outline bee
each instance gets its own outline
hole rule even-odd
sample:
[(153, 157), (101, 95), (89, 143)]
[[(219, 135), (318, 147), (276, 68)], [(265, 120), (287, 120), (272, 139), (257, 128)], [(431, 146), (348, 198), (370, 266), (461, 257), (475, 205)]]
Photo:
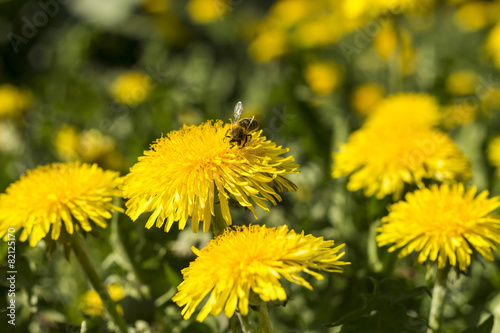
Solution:
[[(251, 140), (252, 136), (250, 133), (254, 130), (258, 128), (259, 125), (257, 120), (253, 119), (256, 117), (240, 119), (243, 112), (243, 106), (241, 100), (235, 105), (232, 123), (232, 129), (228, 129), (226, 133), (225, 137), (230, 138), (230, 144), (237, 144), (241, 149)], [(231, 135), (227, 135), (229, 131)]]

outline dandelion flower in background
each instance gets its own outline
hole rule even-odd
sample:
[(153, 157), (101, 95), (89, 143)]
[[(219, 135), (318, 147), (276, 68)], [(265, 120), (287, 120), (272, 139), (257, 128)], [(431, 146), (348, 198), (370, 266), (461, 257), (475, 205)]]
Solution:
[(350, 101), (351, 106), (355, 112), (361, 115), (365, 116), (370, 114), (379, 103), (383, 100), (385, 91), (384, 92), (384, 88), (379, 85), (371, 83), (367, 83), (356, 87), (351, 96)]
[[(104, 316), (104, 308), (103, 303), (98, 293), (94, 290), (88, 290), (84, 295), (82, 299), (80, 307), (83, 313), (89, 316)], [(125, 296), (125, 294), (122, 286), (118, 285), (110, 285), (106, 288), (112, 300), (117, 302), (122, 300)], [(122, 306), (117, 305), (117, 311), (122, 314), (123, 314)]]
[(130, 71), (118, 76), (112, 84), (111, 88), (111, 92), (114, 98), (120, 103), (132, 106), (139, 104), (147, 98), (152, 88), (153, 84), (151, 78), (143, 72), (137, 71)]
[(374, 45), (376, 50), (380, 57), (386, 61), (390, 59), (397, 47), (398, 43), (397, 34), (393, 23), (389, 23), (381, 26), (380, 31), (374, 38)]
[(486, 43), (485, 47), (487, 52), (493, 59), (493, 61), (497, 68), (500, 68), (500, 23), (497, 23), (489, 33), (486, 39)]
[(475, 31), (484, 28), (489, 22), (488, 16), (489, 6), (487, 2), (483, 1), (478, 1), (476, 2), (471, 2), (463, 4), (455, 13), (454, 18), (457, 25), (461, 30), (466, 31)]
[(227, 317), (232, 317), (237, 307), (242, 315), (247, 315), (250, 295), (251, 291), (256, 294), (265, 302), (276, 300), (284, 301), (288, 298), (280, 282), (281, 277), (299, 285), (312, 290), (312, 286), (298, 273), (304, 272), (320, 280), (324, 278), (314, 270), (340, 273), (344, 270), (340, 266), (350, 264), (340, 260), (344, 253), (340, 251), (345, 244), (334, 247), (334, 241), (326, 241), (321, 237), (315, 237), (311, 235), (297, 234), (286, 226), (275, 228), (268, 228), (264, 226), (254, 225), (239, 227), (235, 230), (226, 230), (224, 234), (214, 239), (202, 250), (192, 249), (198, 257), (182, 272), (184, 280), (178, 287), (178, 293), (172, 298), (180, 307), (184, 307), (181, 314), (188, 320), (206, 296), (211, 294), (197, 317), (197, 321), (203, 321), (210, 313), (215, 316), (223, 311)]
[(64, 125), (57, 133), (54, 143), (59, 158), (65, 161), (74, 161), (78, 160), (89, 163), (96, 163), (110, 169), (119, 169), (123, 163), (123, 156), (117, 151), (114, 139), (112, 137), (105, 135), (100, 131), (96, 129), (90, 129), (79, 132), (75, 127), (68, 125)]
[(312, 91), (318, 95), (325, 95), (329, 94), (339, 87), (343, 79), (342, 68), (338, 64), (331, 62), (313, 62), (308, 64), (304, 70), (304, 75), (306, 83), (308, 84)]
[(478, 77), (476, 73), (472, 71), (464, 70), (455, 72), (449, 75), (446, 81), (445, 85), (447, 92), (455, 96), (466, 95), (471, 95), (475, 93), (477, 82), (478, 84)]
[(451, 128), (458, 125), (463, 125), (472, 122), (475, 118), (477, 114), (478, 110), (477, 105), (469, 103), (462, 103), (458, 104), (450, 105), (442, 107), (442, 124), (444, 128)]
[(488, 157), (492, 165), (498, 169), (496, 171), (498, 176), (500, 176), (500, 136), (498, 136), (490, 141), (488, 148)]
[(488, 190), (476, 195), (476, 187), (466, 189), (462, 183), (452, 185), (443, 184), (439, 187), (435, 184), (431, 186), (406, 195), (405, 200), (392, 205), (389, 210), (390, 214), (382, 219), (382, 225), (378, 230), (377, 242), (379, 246), (391, 245), (389, 252), (401, 249), (398, 257), (403, 257), (413, 252), (418, 252), (418, 260), (421, 264), (426, 261), (437, 262), (439, 268), (444, 268), (448, 261), (451, 266), (457, 266), (461, 270), (465, 270), (471, 264), (471, 256), (474, 250), (490, 261), (494, 260), (492, 250), (497, 251), (497, 247), (500, 243), (500, 219), (490, 213), (500, 206), (500, 197), (488, 198)]
[(439, 105), (436, 99), (430, 95), (411, 93), (403, 93), (390, 96), (380, 102), (368, 118), (364, 126), (368, 126), (381, 127), (387, 129), (400, 126), (410, 126), (414, 127), (423, 126), (430, 127), (438, 125), (441, 120), (441, 115)]
[(203, 230), (208, 232), (212, 216), (215, 216), (214, 205), (219, 200), (223, 217), (228, 226), (232, 223), (228, 202), (231, 194), (241, 206), (249, 208), (257, 218), (254, 205), (268, 211), (264, 201), (269, 201), (275, 204), (282, 199), (278, 193), (285, 190), (294, 191), (298, 188), (285, 176), (297, 172), (298, 165), (293, 164), (294, 158), (280, 156), (289, 151), (262, 137), (260, 131), (252, 133), (252, 138), (242, 147), (232, 145), (225, 136), (231, 125), (219, 121), (205, 123), (199, 126), (184, 126), (181, 130), (172, 132), (156, 141), (131, 169), (129, 174), (125, 177), (124, 197), (128, 199), (126, 213), (135, 221), (144, 212), (153, 212), (146, 224), (147, 229), (155, 225), (162, 228), (166, 218), (165, 231), (168, 232), (175, 221), (179, 221), (179, 229), (183, 229), (191, 216), (193, 232), (198, 232), (199, 222), (203, 221)]
[(54, 241), (59, 238), (62, 229), (69, 234), (73, 234), (74, 230), (82, 229), (87, 232), (91, 231), (96, 225), (103, 228), (107, 227), (106, 219), (111, 218), (112, 211), (122, 211), (122, 209), (112, 203), (113, 197), (121, 197), (121, 191), (117, 188), (123, 183), (117, 172), (105, 171), (96, 165), (75, 163), (56, 163), (38, 167), (29, 171), (18, 180), (10, 185), (4, 194), (0, 194), (0, 238), (7, 234), (8, 228), (23, 229), (20, 240), (25, 241), (30, 237), (29, 244), (33, 246), (50, 232), (51, 237)]
[(32, 98), (31, 94), (12, 85), (8, 84), (0, 85), (0, 118), (8, 116), (12, 117), (19, 115), (30, 107)]
[(469, 162), (452, 141), (449, 136), (435, 129), (404, 126), (382, 127), (364, 127), (351, 134), (347, 143), (341, 145), (338, 152), (333, 154), (333, 177), (349, 176), (347, 187), (351, 192), (363, 189), (366, 196), (374, 195), (379, 199), (392, 193), (395, 198), (399, 198), (404, 188), (405, 183), (423, 187), (425, 179), (431, 179), (443, 182), (452, 182), (458, 179), (471, 179), (471, 168)]
[(194, 22), (200, 24), (204, 24), (212, 22), (223, 18), (230, 8), (230, 1), (226, 0), (190, 0), (187, 5), (187, 10), (189, 15)]

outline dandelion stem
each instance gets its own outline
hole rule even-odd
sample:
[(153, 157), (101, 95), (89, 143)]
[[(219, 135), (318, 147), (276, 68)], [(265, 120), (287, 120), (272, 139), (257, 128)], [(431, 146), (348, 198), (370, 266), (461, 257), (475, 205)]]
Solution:
[(241, 332), (244, 333), (252, 333), (251, 324), (249, 323), (248, 316), (244, 316), (238, 311), (236, 311), (236, 314), (241, 327)]
[(99, 277), (95, 268), (91, 261), (89, 256), (83, 244), (79, 234), (75, 231), (71, 240), (72, 247), (76, 256), (93, 288), (96, 290), (100, 297), (104, 306), (115, 323), (118, 327), (121, 333), (127, 333), (127, 326), (122, 316), (117, 313), (116, 304), (109, 295), (107, 290)]
[(273, 331), (270, 320), (268, 312), (267, 304), (264, 302), (262, 302), (259, 307), (258, 313), (262, 316), (259, 316), (261, 320), (262, 330), (263, 328), (263, 333), (272, 333)]
[(447, 289), (447, 285), (448, 275), (450, 270), (450, 266), (446, 266), (445, 268), (437, 270), (436, 278), (432, 296), (431, 308), (429, 318), (429, 327), (426, 333), (436, 333), (440, 331), (443, 316), (444, 302), (446, 297)]
[(214, 238), (218, 236), (223, 234), (226, 227), (226, 223), (223, 217), (222, 212), (220, 207), (220, 203), (216, 203), (215, 205), (214, 203), (214, 211), (215, 215), (212, 220), (212, 230)]

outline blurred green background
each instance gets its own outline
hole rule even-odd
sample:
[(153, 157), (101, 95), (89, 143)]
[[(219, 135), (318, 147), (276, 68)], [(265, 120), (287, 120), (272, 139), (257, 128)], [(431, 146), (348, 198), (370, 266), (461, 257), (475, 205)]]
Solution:
[[(271, 227), (286, 224), (291, 228), (346, 244), (346, 259), (352, 263), (343, 274), (324, 274), (324, 281), (311, 280), (314, 292), (285, 282), (291, 301), (270, 311), (277, 332), (425, 332), (429, 306), (425, 267), (416, 263), (415, 256), (396, 261), (396, 255), (376, 247), (374, 236), (379, 219), (385, 215), (392, 198), (381, 200), (346, 191), (346, 179), (331, 178), (332, 153), (361, 123), (382, 98), (401, 92), (421, 92), (436, 96), (443, 108), (443, 126), (472, 163), (475, 185), (499, 195), (498, 177), (487, 157), (488, 142), (500, 132), (500, 80), (500, 37), (490, 37), (500, 18), (500, 1), (399, 1), (398, 8), (361, 0), (307, 1), (192, 0), (188, 1), (134, 0), (42, 0), (38, 1), (0, 0), (0, 188), (2, 192), (30, 168), (57, 161), (84, 160), (125, 174), (155, 139), (184, 126), (219, 118), (228, 122), (235, 104), (242, 100), (247, 115), (260, 118), (264, 136), (289, 149), (299, 165), (301, 173), (290, 177), (299, 187), (299, 192), (283, 194), (283, 201), (266, 214), (260, 210), (257, 222), (249, 211), (231, 210), (236, 224), (261, 223)], [(202, 247), (212, 237), (208, 234), (192, 234), (189, 226), (183, 231), (146, 230), (144, 217), (135, 223), (120, 213), (101, 234), (104, 241), (88, 237), (85, 242), (107, 285), (116, 284), (123, 287), (124, 298), (120, 301), (127, 323), (137, 332), (231, 332), (237, 325), (233, 319), (208, 317), (203, 323), (182, 320), (179, 308), (170, 300), (182, 278), (180, 271), (194, 259), (190, 246)], [(48, 258), (42, 242), (35, 248), (19, 242), (16, 249), (17, 282), (17, 314), (15, 332), (80, 332), (83, 319), (89, 332), (109, 332), (108, 321), (101, 316), (91, 316), (82, 311), (83, 296), (90, 288), (74, 260), (67, 262), (61, 250)], [(500, 271), (497, 264), (477, 258), (468, 273), (455, 279), (445, 311), (445, 332), (461, 332), (478, 326), (490, 313), (500, 317)], [(6, 245), (2, 242), (0, 332), (12, 332), (3, 313), (7, 305)], [(343, 318), (344, 327), (327, 327)], [(500, 333), (500, 323), (492, 330)]]

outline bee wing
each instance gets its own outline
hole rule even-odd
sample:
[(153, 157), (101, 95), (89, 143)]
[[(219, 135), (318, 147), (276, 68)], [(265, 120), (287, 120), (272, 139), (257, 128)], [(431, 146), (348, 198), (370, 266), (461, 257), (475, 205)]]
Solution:
[(243, 106), (241, 101), (239, 101), (236, 105), (234, 109), (233, 118), (234, 123), (237, 123), (241, 117), (241, 116), (243, 112)]

